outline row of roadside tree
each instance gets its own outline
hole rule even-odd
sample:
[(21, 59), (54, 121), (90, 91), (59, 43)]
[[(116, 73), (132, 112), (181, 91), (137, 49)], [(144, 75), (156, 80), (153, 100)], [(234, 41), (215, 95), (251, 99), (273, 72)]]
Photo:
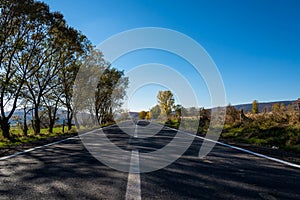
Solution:
[[(65, 110), (68, 129), (71, 129), (73, 120), (76, 119), (76, 109), (73, 102), (74, 81), (81, 66), (88, 61), (90, 64), (93, 60), (95, 70), (100, 68), (104, 71), (98, 79), (97, 89), (94, 93), (98, 101), (94, 105), (96, 112), (95, 117), (100, 124), (112, 120), (112, 112), (117, 106), (112, 107), (112, 101), (119, 102), (119, 98), (123, 98), (125, 94), (124, 92), (128, 84), (128, 79), (125, 78), (123, 72), (112, 67), (109, 63), (104, 60), (103, 55), (100, 51), (95, 49), (86, 36), (79, 31), (69, 26), (60, 12), (51, 12), (48, 5), (44, 3), (32, 0), (9, 0), (0, 2), (0, 126), (3, 137), (10, 139), (10, 123), (14, 114), (17, 109), (23, 109), (24, 113), (22, 129), (24, 134), (27, 135), (28, 128), (27, 115), (32, 112), (32, 125), (35, 134), (39, 134), (41, 129), (41, 110), (47, 113), (48, 124), (49, 132), (52, 132), (54, 126), (57, 119), (57, 113), (59, 109)], [(111, 100), (112, 89), (118, 85), (121, 91), (118, 97)], [(122, 80), (122, 85), (120, 85), (120, 80)]]

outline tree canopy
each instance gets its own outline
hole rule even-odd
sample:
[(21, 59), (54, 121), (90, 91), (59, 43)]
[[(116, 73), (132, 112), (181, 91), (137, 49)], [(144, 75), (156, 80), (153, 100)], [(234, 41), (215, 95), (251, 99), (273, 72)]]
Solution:
[(162, 112), (168, 116), (170, 116), (174, 107), (175, 101), (173, 95), (173, 93), (169, 90), (165, 90), (167, 91), (159, 91), (157, 96), (158, 104), (160, 107)]

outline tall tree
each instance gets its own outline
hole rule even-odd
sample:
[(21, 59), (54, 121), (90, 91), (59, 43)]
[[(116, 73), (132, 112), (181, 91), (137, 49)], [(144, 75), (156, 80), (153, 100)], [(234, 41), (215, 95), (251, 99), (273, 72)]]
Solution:
[(120, 71), (115, 68), (108, 67), (104, 71), (99, 78), (99, 80), (96, 91), (95, 96), (96, 100), (95, 102), (96, 114), (97, 120), (99, 124), (104, 124), (108, 122), (113, 122), (113, 116), (114, 112), (118, 110), (121, 106), (123, 104), (123, 100), (126, 94), (125, 90), (127, 89), (128, 85), (128, 78), (124, 76), (124, 72)]
[[(35, 60), (35, 65), (39, 67), (39, 70), (32, 76), (30, 80), (26, 82), (28, 98), (32, 101), (34, 109), (34, 127), (35, 133), (40, 133), (40, 127), (39, 110), (44, 103), (46, 103), (46, 107), (48, 111), (50, 128), (49, 131), (51, 132), (55, 122), (57, 110), (59, 105), (59, 103), (65, 106), (67, 111), (67, 116), (68, 128), (71, 129), (72, 113), (71, 101), (72, 95), (72, 88), (79, 66), (77, 59), (84, 54), (89, 43), (84, 35), (70, 27), (68, 27), (63, 17), (60, 13), (51, 13), (51, 24), (49, 24), (47, 31), (47, 36), (43, 42), (43, 43), (46, 48), (42, 48)], [(51, 99), (45, 99), (45, 97), (49, 97)]]
[(0, 92), (0, 110), (1, 114), (0, 119), (0, 124), (4, 137), (10, 138), (9, 132), (10, 126), (9, 121), (17, 107), (19, 98), (24, 85), (35, 73), (38, 69), (38, 66), (32, 64), (32, 61), (37, 54), (42, 44), (43, 38), (46, 37), (45, 32), (45, 26), (43, 26), (49, 22), (49, 9), (46, 4), (39, 2), (35, 2), (32, 0), (10, 0), (6, 1), (1, 1), (0, 6), (1, 10), (0, 17)]
[(27, 136), (28, 136), (28, 130), (29, 130), (27, 122), (27, 116), (30, 112), (32, 110), (28, 104), (30, 102), (25, 98), (23, 98), (20, 104), (21, 104), (21, 108), (23, 109), (23, 125), (22, 130), (24, 135)]
[(259, 111), (258, 107), (258, 103), (257, 100), (254, 100), (252, 103), (252, 112), (253, 114), (257, 114)]
[[(97, 87), (99, 80), (99, 76), (103, 73), (105, 69), (109, 67), (108, 63), (104, 60), (102, 52), (98, 50), (92, 48), (89, 52), (83, 59), (74, 83), (72, 98), (73, 98), (72, 103), (73, 111), (74, 115), (74, 119), (77, 129), (80, 129), (80, 125), (92, 125), (92, 126), (97, 124), (96, 111), (96, 106), (95, 102), (96, 100), (96, 96), (93, 89)], [(89, 115), (86, 114), (89, 113)]]
[(66, 117), (68, 129), (69, 131), (72, 127), (72, 121), (74, 114), (73, 105), (72, 100), (73, 102), (73, 88), (76, 77), (79, 69), (82, 64), (82, 61), (87, 54), (91, 51), (91, 45), (89, 40), (83, 35), (79, 32), (72, 28), (68, 28), (68, 34), (65, 40), (66, 49), (64, 58), (62, 61), (62, 67), (58, 74), (60, 83), (56, 89), (61, 92), (61, 96), (59, 96), (60, 103), (65, 107), (66, 111)]
[(48, 16), (51, 19), (49, 24), (43, 24), (45, 34), (43, 37), (42, 45), (35, 54), (32, 64), (40, 69), (26, 82), (27, 89), (25, 92), (33, 105), (34, 115), (34, 132), (39, 135), (41, 126), (40, 125), (41, 122), (39, 114), (42, 104), (43, 97), (54, 89), (58, 87), (60, 83), (58, 75), (63, 66), (63, 63), (66, 58), (66, 51), (68, 50), (65, 42), (66, 40), (68, 29), (66, 25), (62, 15), (58, 13), (52, 13)]
[(57, 100), (61, 97), (58, 96), (62, 94), (60, 93), (56, 93), (56, 91), (53, 91), (53, 93), (48, 93), (42, 96), (42, 102), (43, 108), (44, 106), (46, 110), (48, 115), (47, 119), (48, 119), (48, 128), (49, 133), (53, 133), (53, 129), (56, 121), (57, 121), (57, 113), (60, 105), (61, 105), (59, 101)]
[(159, 115), (160, 117), (161, 111), (160, 107), (161, 106), (157, 105), (151, 108), (149, 114), (150, 112), (150, 118), (154, 119), (158, 119)]
[[(73, 84), (83, 56), (91, 46), (87, 38), (78, 31), (68, 26), (63, 18), (63, 15), (57, 12), (50, 12), (48, 6), (44, 3), (31, 0), (9, 0), (0, 2), (0, 87), (0, 124), (4, 137), (9, 138), (9, 121), (19, 104), (25, 101), (32, 105), (34, 122), (33, 124), (35, 133), (40, 133), (40, 118), (39, 114), (42, 107), (47, 108), (49, 117), (49, 126), (53, 127), (56, 117), (56, 113), (58, 106), (65, 106), (67, 111), (67, 118), (69, 130), (71, 127), (71, 123), (73, 115), (71, 101)], [(28, 112), (26, 105), (23, 112)], [(24, 115), (24, 123), (26, 120), (26, 115)]]
[(174, 103), (175, 103), (174, 99), (173, 94), (170, 90), (165, 90), (167, 91), (159, 91), (158, 95), (157, 96), (158, 103), (161, 109), (167, 116), (167, 117), (171, 117), (170, 116), (172, 112), (173, 107), (174, 109)]
[(204, 134), (202, 133), (206, 132), (208, 127), (209, 127), (211, 112), (210, 110), (207, 110), (203, 108), (200, 108), (199, 113), (200, 117), (199, 122), (198, 132)]

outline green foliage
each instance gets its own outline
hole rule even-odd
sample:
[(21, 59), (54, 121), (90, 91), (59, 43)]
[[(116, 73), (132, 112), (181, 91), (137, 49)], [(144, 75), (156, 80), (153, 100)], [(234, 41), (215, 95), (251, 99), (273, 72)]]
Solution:
[(161, 109), (161, 111), (169, 117), (171, 116), (172, 110), (174, 106), (175, 101), (173, 95), (173, 93), (169, 90), (165, 90), (167, 91), (159, 91), (158, 95), (157, 96), (158, 103)]
[[(88, 111), (93, 111), (92, 116), (94, 122), (97, 119), (100, 124), (105, 124), (111, 122), (113, 114), (122, 104), (121, 100), (125, 95), (125, 90), (128, 84), (128, 79), (123, 76), (123, 72), (111, 67), (103, 58), (102, 52), (94, 50), (89, 40), (79, 31), (69, 26), (64, 19), (63, 15), (58, 12), (51, 12), (48, 5), (42, 2), (31, 0), (24, 0), (20, 1), (12, 0), (7, 0), (0, 3), (1, 10), (0, 18), (0, 126), (4, 137), (10, 139), (10, 122), (19, 102), (24, 112), (24, 119), (19, 120), (23, 127), (23, 131), (26, 135), (28, 130), (26, 116), (31, 110), (33, 115), (33, 126), (35, 134), (39, 135), (44, 124), (49, 128), (49, 132), (52, 132), (56, 122), (59, 108), (63, 108), (66, 112), (66, 121), (68, 130), (72, 129), (72, 119), (77, 120), (75, 113), (81, 108), (86, 108), (85, 105), (78, 105), (86, 100), (91, 106), (91, 100), (96, 101)], [(87, 95), (85, 99), (81, 99), (80, 103), (72, 101), (77, 92), (74, 92), (74, 82), (80, 69), (86, 67), (93, 73), (85, 75), (83, 81), (89, 82), (95, 72), (103, 69), (104, 73), (100, 76), (95, 78), (98, 80), (94, 88), (98, 88), (92, 99)], [(81, 88), (80, 94), (84, 96), (91, 92), (90, 88)], [(10, 110), (8, 113), (4, 110)], [(10, 105), (9, 109), (6, 105)]]
[(181, 105), (177, 104), (178, 105), (174, 106), (175, 117), (179, 119), (180, 117), (181, 119), (183, 108)]
[(97, 85), (97, 89), (95, 93), (95, 104), (96, 114), (97, 120), (99, 124), (104, 124), (108, 122), (113, 122), (113, 114), (116, 110), (120, 108), (123, 103), (122, 101), (126, 94), (126, 90), (128, 86), (128, 78), (124, 76), (124, 72), (108, 66), (104, 71), (99, 78), (98, 84)]
[(173, 128), (178, 129), (180, 125), (180, 120), (176, 119), (169, 119), (165, 122), (165, 126), (167, 126)]
[[(1, 79), (0, 84), (1, 95), (0, 108), (1, 112), (0, 123), (3, 134), (6, 138), (10, 138), (9, 131), (10, 127), (9, 122), (14, 112), (17, 107), (17, 103), (21, 95), (25, 85), (36, 72), (39, 68), (36, 61), (38, 59), (43, 55), (41, 51), (46, 48), (45, 45), (46, 38), (50, 37), (51, 20), (56, 17), (50, 13), (47, 5), (43, 3), (29, 0), (20, 1), (10, 0), (5, 1), (1, 1), (0, 26), (0, 75)], [(11, 110), (8, 114), (4, 111), (7, 103), (11, 103)]]
[(243, 142), (270, 147), (275, 146), (285, 149), (290, 150), (297, 149), (295, 146), (300, 145), (300, 128), (297, 128), (288, 126), (284, 127), (274, 126), (266, 128), (262, 128), (258, 126), (254, 123), (247, 126), (234, 127), (228, 126), (223, 129), (222, 138), (232, 139), (236, 141)]

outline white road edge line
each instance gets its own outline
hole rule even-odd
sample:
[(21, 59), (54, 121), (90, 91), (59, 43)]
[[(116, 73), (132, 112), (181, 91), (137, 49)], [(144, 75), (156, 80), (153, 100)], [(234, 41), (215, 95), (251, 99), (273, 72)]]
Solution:
[(75, 136), (73, 137), (67, 138), (62, 140), (51, 143), (44, 145), (32, 148), (19, 152), (16, 153), (11, 155), (5, 156), (0, 158), (0, 161), (11, 158), (15, 157), (19, 155), (20, 155), (36, 150), (40, 149), (53, 145), (64, 142), (65, 141), (73, 139), (77, 137), (78, 137), (80, 136)]
[[(18, 152), (14, 154), (2, 157), (0, 157), (0, 161), (12, 158), (17, 156), (20, 155), (36, 150), (45, 148), (46, 147), (50, 146), (64, 142), (68, 140), (73, 140), (71, 139), (79, 138), (79, 136), (80, 136), (92, 133), (97, 130), (100, 130), (98, 129), (90, 131), (89, 131), (85, 133), (81, 134), (77, 136), (75, 136), (61, 140), (51, 143), (36, 147), (32, 148), (22, 151)], [(107, 128), (114, 125), (111, 125), (103, 128)], [(104, 129), (102, 128), (101, 128), (99, 129)]]
[(126, 193), (126, 200), (141, 200), (141, 195), (140, 178), (139, 159), (139, 154), (138, 150), (133, 150), (132, 153), (131, 157), (130, 166), (128, 177)]
[(245, 149), (238, 147), (234, 146), (224, 143), (210, 139), (195, 135), (191, 133), (175, 129), (167, 127), (170, 129), (193, 137), (201, 138), (200, 139), (208, 141), (214, 143), (224, 146), (234, 149), (259, 157), (270, 160), (276, 162), (293, 167), (298, 168), (300, 169), (300, 165), (286, 161), (272, 157), (268, 156), (258, 153)]

